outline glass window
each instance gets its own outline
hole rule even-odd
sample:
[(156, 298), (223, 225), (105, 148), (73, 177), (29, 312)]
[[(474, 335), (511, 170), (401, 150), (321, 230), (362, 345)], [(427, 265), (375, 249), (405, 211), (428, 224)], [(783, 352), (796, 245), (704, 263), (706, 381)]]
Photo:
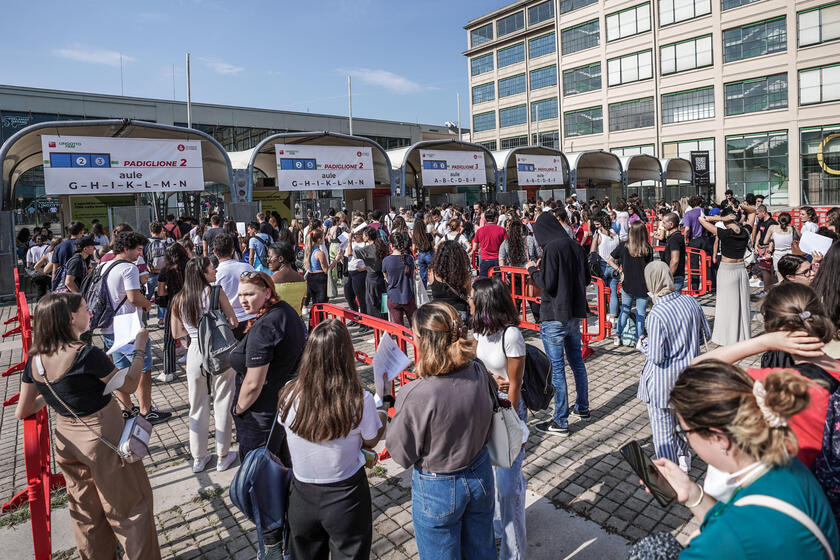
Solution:
[(525, 92), (526, 88), (526, 82), (525, 73), (502, 79), (498, 81), (499, 98), (501, 98)]
[(601, 89), (601, 66), (600, 61), (596, 63), (563, 71), (563, 95), (567, 96), (590, 91)]
[(4, 141), (22, 129), (30, 125), (31, 114), (27, 112), (3, 111), (1, 120), (2, 126), (0, 126), (0, 141)]
[(556, 66), (552, 65), (552, 66), (537, 69), (530, 71), (530, 87), (532, 90), (557, 85), (557, 75)]
[(646, 145), (610, 148), (610, 151), (620, 156), (639, 155), (641, 154), (654, 156), (654, 144), (644, 144)]
[(513, 64), (524, 61), (525, 57), (524, 43), (519, 43), (505, 48), (497, 50), (497, 62), (498, 68), (500, 68)]
[(491, 141), (479, 142), (476, 143), (481, 146), (482, 146), (490, 151), (496, 151), (497, 149), (497, 142), (494, 140)]
[(782, 17), (763, 21), (723, 31), (724, 62), (736, 61), (786, 50), (786, 18)]
[(672, 142), (663, 142), (663, 158), (674, 158), (679, 157), (690, 161), (690, 151), (709, 151), (710, 183), (713, 186), (715, 182), (715, 146), (713, 137), (704, 139), (688, 140)]
[(545, 120), (558, 118), (558, 105), (557, 98), (551, 98), (532, 102), (531, 105), (531, 120), (535, 122)]
[(800, 47), (811, 45), (833, 40), (840, 38), (840, 3), (835, 3), (829, 5), (803, 12), (798, 12), (798, 43)]
[(560, 14), (565, 13), (582, 8), (589, 5), (594, 4), (598, 2), (598, 0), (560, 0)]
[(471, 58), (471, 75), (473, 76), (494, 70), (493, 53), (489, 53), (478, 57)]
[(511, 137), (505, 138), (501, 138), (500, 143), (500, 150), (509, 149), (528, 145), (528, 138), (526, 134), (522, 136)]
[(709, 66), (713, 65), (712, 48), (712, 35), (705, 36), (663, 46), (660, 49), (662, 75)]
[(653, 97), (648, 97), (630, 101), (618, 103), (609, 104), (609, 130), (612, 132), (624, 130), (648, 127), (654, 126), (654, 101)]
[(550, 34), (534, 38), (529, 40), (529, 58), (534, 58), (555, 52), (556, 48), (556, 37), (554, 32), (550, 33)]
[(711, 86), (692, 90), (662, 95), (662, 120), (664, 124), (704, 119), (714, 117), (714, 90)]
[(538, 134), (534, 133), (531, 135), (532, 141), (532, 145), (547, 147), (555, 149), (559, 149), (559, 136), (558, 131), (541, 132)]
[(652, 51), (648, 50), (608, 60), (608, 86), (615, 86), (651, 78), (652, 76)]
[(571, 137), (585, 135), (603, 133), (603, 112), (601, 106), (593, 107), (564, 113), (564, 129), (566, 137)]
[(684, 21), (711, 13), (711, 0), (660, 0), (659, 4), (660, 18), (660, 26), (663, 26), (678, 22)]
[(723, 11), (746, 5), (760, 0), (722, 0), (722, 9)]
[(490, 82), (485, 84), (474, 86), (472, 89), (472, 103), (475, 104), (493, 100), (495, 97), (495, 88), (493, 82)]
[(518, 12), (516, 13), (501, 19), (496, 22), (497, 32), (497, 36), (501, 37), (505, 35), (519, 30), (524, 28), (524, 12)]
[(517, 106), (499, 109), (499, 123), (500, 127), (507, 127), (525, 123), (527, 120), (527, 109), (525, 104)]
[(549, 0), (528, 9), (528, 19), (529, 25), (533, 25), (545, 21), (554, 17), (554, 0)]
[(787, 131), (772, 132), (726, 137), (726, 159), (727, 187), (733, 190), (736, 198), (741, 199), (748, 193), (761, 194), (766, 195), (765, 204), (787, 204), (788, 194), (788, 146)]
[(800, 129), (801, 179), (802, 203), (809, 205), (840, 205), (840, 124), (829, 125)]
[(561, 40), (562, 54), (569, 54), (597, 46), (599, 43), (599, 20), (597, 19), (572, 27), (561, 30)]
[(787, 73), (783, 73), (759, 78), (725, 84), (725, 113), (728, 116), (788, 107), (787, 96), (788, 98)]
[(804, 105), (816, 103), (820, 103), (840, 100), (840, 65), (834, 65), (799, 71), (799, 93), (800, 105)]
[(473, 116), (473, 130), (477, 132), (494, 129), (496, 128), (495, 112), (489, 112), (477, 114)]
[(493, 26), (491, 22), (485, 25), (470, 31), (470, 35), (471, 47), (475, 47), (482, 44), (493, 40)]
[(606, 21), (607, 41), (612, 41), (649, 31), (651, 27), (650, 14), (650, 4), (646, 3), (634, 7), (610, 14), (607, 14)]

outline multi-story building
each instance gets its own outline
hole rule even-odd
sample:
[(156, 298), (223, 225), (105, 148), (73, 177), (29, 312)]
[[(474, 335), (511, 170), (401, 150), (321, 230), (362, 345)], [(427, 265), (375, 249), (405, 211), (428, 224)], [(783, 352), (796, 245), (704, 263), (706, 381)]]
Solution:
[(750, 192), (766, 194), (773, 205), (840, 204), (840, 1), (819, 0), (521, 0), (472, 20), (466, 26), (473, 141), (494, 150), (538, 144), (572, 152), (601, 149), (624, 155), (644, 153), (662, 157), (688, 157), (692, 150), (709, 150), (711, 176), (718, 199), (730, 188), (738, 199)]

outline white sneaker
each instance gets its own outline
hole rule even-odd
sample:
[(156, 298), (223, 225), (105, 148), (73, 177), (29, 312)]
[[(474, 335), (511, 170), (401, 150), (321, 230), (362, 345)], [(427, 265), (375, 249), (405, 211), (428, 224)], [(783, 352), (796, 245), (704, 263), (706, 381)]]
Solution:
[(614, 347), (618, 347), (622, 346), (621, 338), (620, 336), (617, 336), (613, 337), (613, 345)]
[(161, 372), (163, 373), (158, 374), (154, 379), (159, 382), (166, 383), (172, 382), (174, 378), (174, 374), (168, 374)]
[(209, 454), (202, 459), (194, 460), (192, 467), (193, 472), (196, 473), (202, 472), (206, 467), (213, 455)]
[(216, 470), (220, 472), (224, 471), (231, 467), (236, 461), (238, 457), (238, 452), (230, 451), (223, 457), (220, 456), (216, 466)]
[(756, 278), (751, 278), (749, 281), (749, 286), (753, 288), (759, 288), (763, 287), (763, 283), (760, 279)]
[(185, 353), (184, 355), (178, 358), (177, 361), (178, 364), (185, 364), (187, 360), (187, 357)]

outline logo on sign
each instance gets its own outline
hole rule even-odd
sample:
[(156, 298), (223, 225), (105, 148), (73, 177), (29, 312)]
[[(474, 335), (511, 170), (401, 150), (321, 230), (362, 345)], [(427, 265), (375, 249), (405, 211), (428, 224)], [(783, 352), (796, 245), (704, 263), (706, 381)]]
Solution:
[(48, 146), (51, 148), (55, 148), (56, 146), (56, 142), (49, 142)]
[(179, 144), (177, 147), (178, 151), (183, 151), (185, 150), (185, 146), (183, 144)]

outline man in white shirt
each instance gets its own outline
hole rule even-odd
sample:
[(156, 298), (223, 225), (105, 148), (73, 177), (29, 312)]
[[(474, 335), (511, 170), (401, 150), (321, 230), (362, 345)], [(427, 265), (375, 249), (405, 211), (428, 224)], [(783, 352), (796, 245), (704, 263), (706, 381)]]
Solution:
[(35, 245), (29, 248), (26, 255), (26, 267), (29, 269), (33, 269), (35, 264), (41, 259), (48, 249), (49, 245), (46, 241), (46, 238), (42, 235), (38, 235), (35, 239)]
[(239, 324), (233, 332), (237, 340), (242, 340), (248, 321), (256, 316), (245, 312), (239, 300), (238, 295), (239, 280), (241, 275), (246, 272), (254, 272), (255, 270), (250, 264), (234, 260), (235, 237), (230, 234), (224, 233), (216, 236), (214, 240), (214, 253), (220, 262), (216, 269), (216, 280), (215, 284), (220, 286), (230, 302)]

